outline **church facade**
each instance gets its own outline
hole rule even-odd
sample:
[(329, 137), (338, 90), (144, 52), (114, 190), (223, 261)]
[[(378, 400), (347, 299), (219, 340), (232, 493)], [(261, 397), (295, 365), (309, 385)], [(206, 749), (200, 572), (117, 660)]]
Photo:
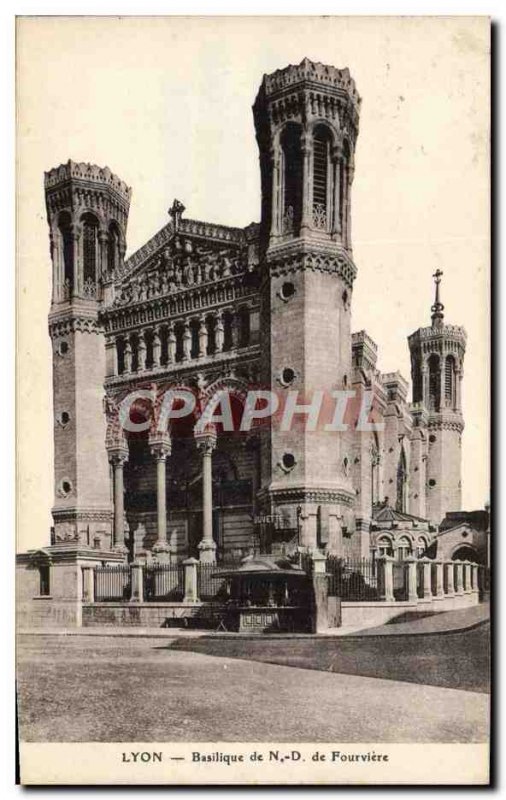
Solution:
[[(355, 148), (359, 130), (360, 99), (350, 72), (306, 60), (264, 76), (253, 107), (261, 174), (261, 220), (241, 229), (190, 219), (180, 201), (172, 203), (169, 222), (141, 248), (125, 259), (131, 189), (107, 168), (70, 161), (44, 174), (53, 276), (49, 329), (53, 351), (54, 469), (53, 544), (68, 542), (137, 559), (223, 561), (250, 553), (305, 548), (358, 559), (384, 555), (422, 555), (433, 545), (445, 513), (461, 510), (461, 439), (464, 427), (461, 396), (466, 337), (462, 327), (445, 323), (440, 293), (441, 272), (435, 272), (436, 294), (429, 324), (409, 336), (412, 390), (400, 372), (383, 374), (377, 369), (378, 347), (365, 330), (352, 332), (353, 286), (359, 277), (353, 256), (351, 214)], [(226, 391), (234, 419), (240, 420), (250, 390), (274, 393), (282, 406), (296, 401), (295, 418), (307, 418), (315, 396), (368, 399), (367, 425), (359, 425), (353, 414), (341, 430), (271, 423), (245, 430), (226, 430), (222, 424), (198, 425), (199, 410)], [(173, 414), (169, 425), (160, 424), (167, 394), (188, 391), (197, 399), (190, 415)], [(125, 427), (122, 415), (126, 397), (132, 398), (130, 424)]]

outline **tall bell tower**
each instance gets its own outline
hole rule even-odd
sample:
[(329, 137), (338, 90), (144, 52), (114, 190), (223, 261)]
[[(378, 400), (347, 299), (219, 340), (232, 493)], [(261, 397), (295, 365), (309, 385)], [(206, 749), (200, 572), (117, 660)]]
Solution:
[[(262, 197), (261, 232), (263, 379), (280, 397), (283, 406), (291, 392), (298, 391), (297, 403), (313, 403), (320, 391), (328, 400), (333, 391), (351, 388), (351, 344), (350, 313), (353, 284), (356, 273), (351, 246), (351, 188), (353, 179), (355, 146), (358, 133), (360, 99), (349, 71), (305, 60), (298, 65), (289, 66), (264, 77), (253, 108), (260, 159)], [(289, 430), (282, 430), (275, 422), (262, 442), (262, 501), (267, 512), (285, 517), (299, 532), (299, 543), (309, 547), (326, 547), (334, 553), (342, 549), (342, 528), (349, 528), (354, 497), (349, 475), (349, 434), (326, 431), (320, 421), (312, 431), (303, 426), (308, 416), (297, 414)]]
[(100, 321), (100, 308), (112, 300), (114, 274), (124, 258), (126, 230), (131, 190), (107, 168), (70, 161), (45, 173), (45, 193), (52, 265), (52, 299), (49, 317), (49, 329), (53, 353), (54, 466), (55, 491), (53, 512), (55, 541), (71, 541), (106, 548), (111, 546), (112, 506), (110, 492), (109, 466), (105, 446), (105, 417), (103, 407), (105, 368), (105, 343)]
[(428, 444), (426, 495), (426, 515), (433, 523), (439, 524), (447, 512), (461, 510), (461, 446), (464, 423), (462, 411), (461, 388), (463, 376), (463, 367), (466, 345), (466, 334), (464, 328), (444, 323), (444, 306), (440, 298), (440, 284), (443, 273), (438, 269), (433, 277), (435, 282), (435, 299), (431, 309), (431, 327), (421, 328), (408, 337), (411, 360), (411, 370), (413, 386), (413, 403), (423, 405), (428, 412), (428, 422), (427, 426)]

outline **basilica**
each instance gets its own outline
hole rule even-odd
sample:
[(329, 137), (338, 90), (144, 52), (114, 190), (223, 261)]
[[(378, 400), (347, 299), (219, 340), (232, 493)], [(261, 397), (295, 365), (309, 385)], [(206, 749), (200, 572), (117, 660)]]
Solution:
[[(461, 396), (466, 337), (463, 327), (445, 322), (440, 293), (441, 271), (435, 272), (435, 300), (426, 321), (408, 337), (412, 387), (400, 372), (381, 373), (377, 367), (378, 347), (366, 330), (352, 330), (353, 287), (360, 274), (354, 261), (352, 242), (352, 194), (361, 100), (349, 71), (305, 60), (264, 76), (252, 107), (261, 174), (261, 221), (240, 229), (192, 219), (181, 201), (173, 200), (167, 224), (138, 250), (126, 257), (131, 189), (106, 167), (69, 161), (45, 173), (45, 193), (53, 275), (49, 328), (52, 345), (54, 416), (54, 492), (52, 544), (68, 543), (122, 555), (125, 560), (225, 562), (255, 552), (287, 552), (301, 548), (349, 558), (422, 555), (437, 548), (445, 515), (461, 511), (461, 441), (464, 427)], [(298, 390), (301, 403), (314, 393), (345, 392), (370, 399), (369, 425), (350, 424), (337, 431), (265, 425), (243, 432), (215, 424), (198, 428), (196, 413), (172, 420), (169, 426), (139, 424), (139, 431), (122, 426), (120, 410), (126, 395), (139, 397), (138, 419), (142, 419), (143, 397), (150, 392), (154, 422), (168, 389), (183, 387), (195, 393), (199, 403), (227, 389), (232, 395), (233, 414), (241, 417), (243, 399), (251, 388), (272, 389), (281, 400)], [(471, 545), (459, 518), (452, 546)]]

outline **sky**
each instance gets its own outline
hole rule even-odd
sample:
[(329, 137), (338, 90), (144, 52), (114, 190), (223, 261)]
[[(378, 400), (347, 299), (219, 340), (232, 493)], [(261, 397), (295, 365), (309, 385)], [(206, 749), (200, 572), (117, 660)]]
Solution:
[(168, 221), (167, 211), (176, 196), (185, 204), (187, 217), (236, 226), (260, 220), (260, 175), (251, 108), (263, 74), (307, 58), (350, 70), (362, 99), (352, 198), (353, 249), (358, 272), (353, 295), (352, 330), (366, 329), (379, 346), (379, 367), (384, 373), (398, 369), (410, 379), (407, 337), (416, 328), (430, 324), (434, 270), (443, 269), (441, 292), (447, 323), (464, 325), (469, 336), (464, 368), (463, 508), (480, 508), (489, 498), (489, 67), (488, 23), (484, 18), (268, 17), (175, 17), (75, 18), (42, 17), (18, 19), (17, 48), (18, 451), (21, 468), (18, 545), (21, 549), (48, 544), (52, 495), (51, 349), (47, 329), (51, 275), (42, 173), (70, 159), (107, 165), (133, 189), (128, 229), (128, 255), (139, 247)]

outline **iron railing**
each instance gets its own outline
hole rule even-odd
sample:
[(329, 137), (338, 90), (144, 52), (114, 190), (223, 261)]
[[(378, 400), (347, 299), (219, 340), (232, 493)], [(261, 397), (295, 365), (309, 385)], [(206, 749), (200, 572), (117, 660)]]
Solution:
[(343, 559), (333, 556), (327, 556), (326, 563), (326, 570), (328, 577), (328, 595), (337, 596), (344, 600), (353, 601), (373, 601), (379, 599), (377, 565), (373, 559)]
[(181, 564), (157, 564), (144, 566), (144, 599), (147, 601), (164, 601), (175, 602), (183, 600), (185, 592), (184, 579), (184, 566)]
[(200, 563), (197, 569), (197, 591), (198, 597), (202, 600), (224, 600), (227, 596), (227, 582), (226, 578), (220, 576), (220, 568), (215, 564), (210, 564)]
[(94, 592), (95, 600), (100, 602), (111, 601), (128, 601), (130, 598), (130, 567), (127, 565), (121, 565), (102, 566), (96, 567), (94, 571)]

